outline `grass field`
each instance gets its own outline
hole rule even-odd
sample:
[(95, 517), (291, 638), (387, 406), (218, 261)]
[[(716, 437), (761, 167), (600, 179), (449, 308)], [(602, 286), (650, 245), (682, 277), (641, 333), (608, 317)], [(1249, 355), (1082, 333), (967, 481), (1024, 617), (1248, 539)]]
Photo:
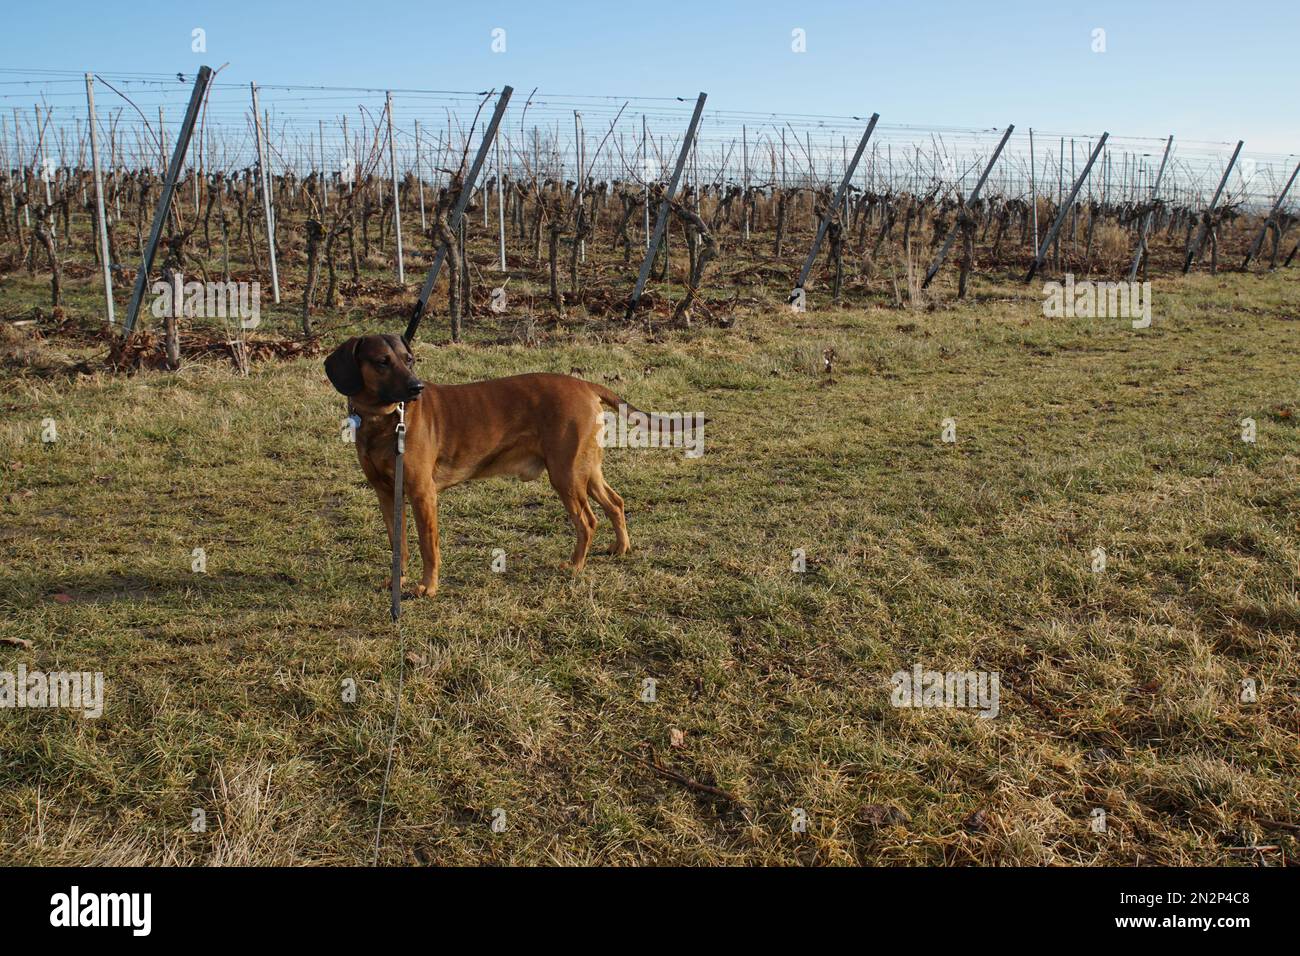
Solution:
[[(642, 408), (707, 414), (706, 452), (611, 449), (604, 473), (626, 500), (633, 553), (622, 560), (599, 555), (612, 537), (603, 515), (588, 570), (575, 579), (564, 568), (572, 532), (548, 483), (493, 479), (442, 496), (443, 586), (436, 600), (406, 603), (398, 636), (380, 590), (388, 554), (378, 507), (339, 428), (344, 409), (316, 357), (256, 365), (246, 380), (217, 362), (131, 376), (59, 373), (81, 346), (9, 332), (2, 378), (0, 588), (4, 633), (32, 646), (0, 646), (0, 669), (103, 671), (107, 708), (99, 720), (64, 711), (0, 710), (0, 863), (360, 864), (370, 862), (404, 647), (402, 701), (379, 859), (386, 864), (1284, 864), (1300, 852), (1300, 598), (1299, 280), (1295, 272), (1156, 280), (1153, 328), (1134, 332), (1125, 319), (1044, 319), (1038, 287), (978, 281), (971, 300), (931, 310), (757, 311), (729, 327), (660, 334), (576, 324), (541, 348), (502, 343), (472, 322), (461, 346), (433, 327), (417, 350), (424, 377), (448, 383), (531, 370), (570, 372), (606, 384)], [(914, 667), (999, 673), (1000, 713), (892, 707), (890, 675)], [(322, 319), (327, 345), (376, 322)], [(41, 442), (42, 419), (56, 419), (58, 442)], [(941, 442), (942, 419), (956, 420), (956, 443)], [(206, 551), (206, 574), (191, 571), (193, 548)], [(1255, 444), (1240, 439), (1245, 417), (1257, 421)], [(806, 550), (806, 572), (792, 571), (792, 550)], [(1090, 829), (1094, 809), (1106, 811), (1107, 832)], [(837, 354), (831, 377), (820, 369), (826, 347)], [(494, 548), (506, 552), (505, 573), (491, 571)], [(190, 831), (195, 808), (206, 813), (206, 832)], [(1256, 681), (1257, 701), (1241, 700), (1245, 679)]]

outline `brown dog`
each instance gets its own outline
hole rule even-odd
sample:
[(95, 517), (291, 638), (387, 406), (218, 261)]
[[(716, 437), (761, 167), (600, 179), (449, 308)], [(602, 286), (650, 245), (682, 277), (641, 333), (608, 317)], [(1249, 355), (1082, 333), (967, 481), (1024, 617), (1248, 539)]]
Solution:
[[(621, 556), (630, 550), (623, 500), (606, 482), (602, 474), (601, 405), (616, 409), (626, 403), (604, 386), (563, 375), (533, 373), (455, 386), (426, 385), (414, 373), (414, 355), (398, 335), (369, 335), (346, 340), (325, 361), (326, 374), (336, 389), (349, 398), (352, 410), (362, 419), (356, 431), (356, 448), (363, 471), (377, 493), (392, 546), (395, 534), (394, 495), (397, 405), (404, 401), (407, 427), (404, 470), (405, 497), (412, 503), (424, 571), (415, 595), (433, 595), (437, 590), (440, 565), (437, 496), (442, 490), (468, 480), (506, 474), (532, 481), (545, 469), (577, 533), (570, 564), (575, 572), (582, 570), (597, 522), (587, 497), (594, 498), (612, 522), (616, 537), (610, 553)], [(402, 567), (407, 558), (406, 540), (402, 540)]]

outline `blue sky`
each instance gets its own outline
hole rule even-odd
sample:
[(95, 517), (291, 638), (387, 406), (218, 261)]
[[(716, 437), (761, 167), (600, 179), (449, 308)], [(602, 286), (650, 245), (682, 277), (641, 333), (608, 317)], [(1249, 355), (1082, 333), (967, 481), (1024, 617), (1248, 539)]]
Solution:
[[(190, 73), (201, 62), (230, 64), (223, 80), (473, 90), (511, 84), (521, 91), (648, 96), (710, 94), (710, 106), (721, 109), (844, 114), (882, 113), (882, 122), (972, 126), (1006, 125), (1072, 132), (1108, 129), (1118, 135), (1177, 135), (1180, 140), (1246, 141), (1249, 151), (1300, 152), (1300, 100), (1292, 70), (1300, 43), (1300, 1), (1270, 0), (1238, 5), (1205, 2), (975, 3), (788, 2), (688, 3), (666, 0), (637, 4), (567, 2), (441, 4), (327, 0), (310, 3), (111, 3), (71, 0), (57, 5), (9, 5), (0, 39), (0, 65), (13, 68)], [(191, 29), (206, 30), (207, 55), (191, 53)], [(791, 52), (791, 30), (806, 30), (807, 53)], [(491, 52), (492, 29), (506, 30), (506, 53)], [(1091, 51), (1096, 28), (1105, 30), (1105, 53)]]

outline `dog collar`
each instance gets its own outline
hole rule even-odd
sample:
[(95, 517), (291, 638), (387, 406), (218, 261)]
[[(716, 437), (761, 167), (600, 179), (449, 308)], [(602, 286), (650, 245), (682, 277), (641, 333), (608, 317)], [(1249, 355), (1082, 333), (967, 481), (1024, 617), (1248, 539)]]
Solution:
[(399, 417), (403, 417), (404, 413), (398, 409), (404, 409), (405, 403), (395, 403), (392, 411), (386, 412), (374, 411), (376, 412), (368, 412), (364, 414), (349, 401), (347, 405), (348, 418), (356, 423), (359, 427), (360, 423), (366, 419), (383, 419), (398, 413)]

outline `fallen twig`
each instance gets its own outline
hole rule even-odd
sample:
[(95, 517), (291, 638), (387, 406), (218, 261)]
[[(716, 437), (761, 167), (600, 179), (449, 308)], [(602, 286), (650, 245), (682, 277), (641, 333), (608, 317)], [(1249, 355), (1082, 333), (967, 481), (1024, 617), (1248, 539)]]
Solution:
[(715, 786), (702, 783), (663, 766), (655, 759), (653, 747), (649, 750), (652, 758), (648, 759), (619, 748), (618, 752), (645, 765), (667, 779), (671, 780), (695, 791), (726, 800), (743, 809), (745, 805), (740, 799), (730, 792)]

